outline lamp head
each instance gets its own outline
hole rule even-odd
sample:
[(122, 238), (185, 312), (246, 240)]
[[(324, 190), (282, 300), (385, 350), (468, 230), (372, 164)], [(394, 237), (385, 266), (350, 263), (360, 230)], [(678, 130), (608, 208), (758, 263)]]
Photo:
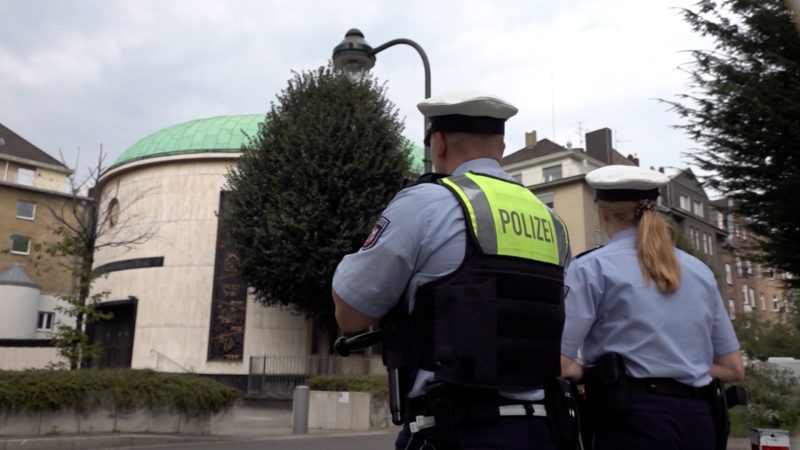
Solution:
[(333, 50), (332, 56), (334, 67), (343, 72), (350, 82), (355, 83), (359, 82), (363, 77), (367, 71), (373, 67), (375, 63), (375, 57), (372, 53), (373, 48), (367, 43), (362, 32), (355, 28), (349, 30), (342, 41)]

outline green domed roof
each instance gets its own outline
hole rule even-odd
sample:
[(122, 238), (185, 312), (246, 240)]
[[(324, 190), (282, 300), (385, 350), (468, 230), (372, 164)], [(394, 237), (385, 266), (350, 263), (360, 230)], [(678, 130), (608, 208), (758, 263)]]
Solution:
[[(260, 114), (221, 116), (196, 120), (172, 126), (156, 132), (138, 141), (119, 156), (111, 167), (117, 167), (135, 161), (151, 158), (183, 154), (231, 152), (229, 153), (240, 153), (242, 145), (248, 143), (249, 137), (254, 137), (258, 132), (259, 124), (263, 121), (265, 116)], [(411, 171), (418, 173), (423, 173), (423, 158), (424, 148), (412, 143), (411, 162)]]
[(264, 114), (221, 116), (191, 121), (160, 130), (140, 140), (120, 155), (111, 167), (116, 167), (134, 161), (150, 158), (183, 154), (214, 152), (226, 152), (237, 153), (241, 151), (241, 146), (247, 142), (249, 137), (255, 136), (258, 131), (258, 124), (264, 120)]

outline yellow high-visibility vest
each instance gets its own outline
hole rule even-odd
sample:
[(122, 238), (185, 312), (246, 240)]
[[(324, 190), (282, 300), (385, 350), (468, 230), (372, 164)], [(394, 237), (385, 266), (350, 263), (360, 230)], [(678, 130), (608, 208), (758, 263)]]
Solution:
[(562, 221), (528, 189), (519, 184), (485, 175), (469, 172), (464, 175), (440, 179), (440, 183), (449, 188), (455, 193), (468, 217), (468, 229), (476, 238), (484, 253), (516, 257), (564, 266), (568, 251), (568, 233)]

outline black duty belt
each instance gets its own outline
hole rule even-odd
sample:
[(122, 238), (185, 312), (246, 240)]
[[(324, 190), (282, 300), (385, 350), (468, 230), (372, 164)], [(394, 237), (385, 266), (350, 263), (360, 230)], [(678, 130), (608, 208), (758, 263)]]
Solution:
[(628, 377), (629, 388), (631, 392), (644, 392), (652, 394), (703, 399), (708, 398), (710, 386), (696, 387), (681, 383), (673, 379), (665, 378), (634, 378)]
[[(467, 388), (451, 387), (448, 400), (456, 417), (463, 420), (470, 421), (492, 420), (505, 416), (547, 417), (547, 412), (544, 400), (536, 401), (517, 400), (501, 396), (495, 391)], [(424, 395), (407, 399), (407, 408), (406, 421), (413, 422), (420, 416), (428, 416), (433, 414), (431, 400)]]

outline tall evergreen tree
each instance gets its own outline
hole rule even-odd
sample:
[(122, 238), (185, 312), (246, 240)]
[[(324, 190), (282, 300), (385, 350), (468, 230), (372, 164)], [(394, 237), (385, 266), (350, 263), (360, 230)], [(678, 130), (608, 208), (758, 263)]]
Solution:
[(702, 147), (689, 155), (699, 167), (714, 174), (706, 180), (707, 185), (736, 200), (736, 213), (749, 219), (749, 227), (761, 238), (757, 247), (764, 263), (795, 275), (793, 283), (800, 287), (800, 195), (800, 153), (800, 39), (793, 23), (797, 19), (781, 0), (700, 0), (693, 9), (683, 10), (683, 17), (697, 33), (712, 38), (715, 44), (712, 50), (697, 50), (692, 52), (694, 62), (690, 69), (692, 89), (673, 105), (686, 122), (681, 127)]
[(257, 300), (267, 305), (284, 305), (308, 316), (315, 315), (332, 325), (331, 281), (336, 265), (343, 255), (359, 248), (370, 230), (373, 222), (409, 173), (410, 144), (401, 136), (403, 126), (396, 108), (385, 96), (385, 88), (369, 77), (354, 85), (328, 65), (313, 71), (296, 73), (271, 107), (259, 132), (243, 150), (243, 155), (226, 179), (232, 193), (227, 222), (230, 241), (239, 256), (239, 271), (246, 282), (255, 289)]

